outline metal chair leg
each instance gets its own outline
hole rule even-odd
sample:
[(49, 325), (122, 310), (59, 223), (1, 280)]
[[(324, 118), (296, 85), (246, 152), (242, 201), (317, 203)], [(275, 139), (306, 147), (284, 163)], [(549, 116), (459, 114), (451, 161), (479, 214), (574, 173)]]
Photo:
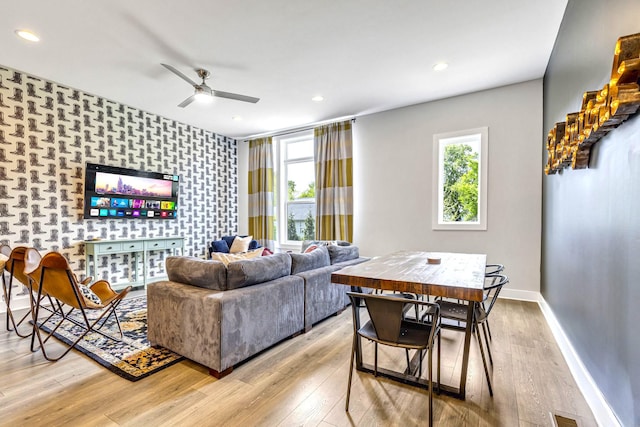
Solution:
[(354, 365), (355, 352), (356, 340), (355, 335), (352, 344), (350, 363), (348, 386), (346, 400), (345, 410), (347, 413), (349, 409), (350, 395)]
[(427, 351), (428, 355), (428, 376), (429, 384), (428, 388), (429, 396), (429, 427), (433, 427), (433, 370), (432, 363), (433, 343), (430, 344)]
[(474, 327), (476, 334), (476, 335), (480, 349), (481, 354), (484, 368), (487, 381), (489, 390), (490, 396), (493, 396), (492, 386), (487, 364), (483, 347), (481, 337), (479, 330), (479, 326), (475, 323)]
[(485, 340), (487, 351), (489, 358), (491, 366), (493, 366), (492, 354), (491, 351), (489, 341), (487, 334), (487, 330), (485, 326), (485, 323), (487, 322), (483, 322), (482, 325), (483, 332)]
[(374, 354), (374, 377), (377, 377), (378, 361), (378, 343), (376, 342), (374, 342), (374, 349), (375, 347)]
[(490, 329), (490, 325), (487, 317), (483, 323), (484, 324), (486, 324), (487, 329), (490, 341), (491, 340), (492, 340), (491, 330)]

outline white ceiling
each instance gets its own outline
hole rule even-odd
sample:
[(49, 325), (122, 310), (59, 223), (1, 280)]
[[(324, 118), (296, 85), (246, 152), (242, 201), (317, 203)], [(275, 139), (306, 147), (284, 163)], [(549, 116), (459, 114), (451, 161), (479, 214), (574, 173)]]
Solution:
[[(131, 0), (22, 0), (12, 0), (0, 7), (0, 64), (173, 119), (235, 138), (296, 127), (325, 120), (376, 112), (543, 77), (566, 5), (567, 0), (455, 0), (451, 1), (409, 0), (382, 1), (364, 0), (192, 0), (175, 1)], [(208, 83), (213, 89), (261, 98), (257, 105), (217, 97), (212, 105), (193, 104), (183, 109), (176, 106), (193, 93), (193, 88), (159, 64), (168, 63), (198, 81), (194, 68), (204, 67), (213, 73)], [(40, 43), (30, 43), (16, 37), (13, 30), (26, 27), (41, 36)], [(432, 66), (441, 60), (451, 64), (444, 72), (434, 72)], [(310, 101), (314, 95), (323, 95), (323, 103)], [(233, 115), (242, 117), (241, 121), (232, 120)]]

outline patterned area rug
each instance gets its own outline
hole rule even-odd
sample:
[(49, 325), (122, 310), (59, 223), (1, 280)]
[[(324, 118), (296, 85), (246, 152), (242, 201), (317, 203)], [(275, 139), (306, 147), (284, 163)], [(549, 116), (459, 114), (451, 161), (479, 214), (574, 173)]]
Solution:
[[(146, 296), (125, 299), (118, 307), (117, 310), (124, 336), (122, 341), (115, 341), (93, 332), (88, 334), (77, 344), (75, 348), (118, 375), (131, 381), (137, 381), (176, 363), (185, 358), (164, 348), (154, 348), (150, 346), (147, 337), (147, 319)], [(73, 342), (82, 332), (81, 328), (66, 320), (53, 335), (65, 343)], [(101, 330), (115, 337), (119, 336), (115, 321), (110, 318)], [(57, 323), (57, 319), (53, 319), (39, 327), (47, 332), (51, 331), (51, 325)], [(73, 315), (80, 319), (81, 313), (74, 311)]]

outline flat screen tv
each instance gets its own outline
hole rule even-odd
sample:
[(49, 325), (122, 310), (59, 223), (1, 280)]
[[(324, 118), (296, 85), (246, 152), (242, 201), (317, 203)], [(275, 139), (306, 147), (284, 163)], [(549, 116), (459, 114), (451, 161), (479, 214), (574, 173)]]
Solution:
[(87, 163), (85, 173), (84, 218), (89, 219), (157, 219), (161, 220), (177, 218), (179, 179), (178, 175), (155, 172), (149, 172), (126, 168)]

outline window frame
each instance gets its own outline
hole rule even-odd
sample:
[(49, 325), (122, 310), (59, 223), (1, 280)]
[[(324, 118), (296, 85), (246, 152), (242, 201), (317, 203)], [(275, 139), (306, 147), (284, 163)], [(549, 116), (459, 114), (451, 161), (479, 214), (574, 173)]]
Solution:
[[(298, 241), (288, 240), (287, 235), (287, 205), (291, 203), (300, 203), (299, 201), (287, 201), (288, 187), (287, 165), (291, 164), (311, 162), (315, 169), (315, 162), (314, 155), (292, 159), (287, 159), (287, 144), (311, 140), (313, 143), (314, 135), (313, 130), (307, 131), (302, 131), (278, 137), (274, 137), (276, 150), (277, 164), (275, 172), (278, 187), (275, 216), (276, 218), (276, 242), (279, 248), (285, 249), (300, 249), (302, 244), (302, 240)], [(314, 183), (315, 181), (315, 171), (314, 173)]]
[[(435, 134), (433, 136), (433, 177), (432, 200), (432, 230), (468, 230), (487, 231), (488, 179), (488, 126), (464, 130)], [(462, 144), (471, 139), (476, 140), (479, 135), (480, 143), (478, 166), (478, 221), (447, 222), (443, 220), (444, 166), (443, 162), (445, 146), (455, 144)]]

